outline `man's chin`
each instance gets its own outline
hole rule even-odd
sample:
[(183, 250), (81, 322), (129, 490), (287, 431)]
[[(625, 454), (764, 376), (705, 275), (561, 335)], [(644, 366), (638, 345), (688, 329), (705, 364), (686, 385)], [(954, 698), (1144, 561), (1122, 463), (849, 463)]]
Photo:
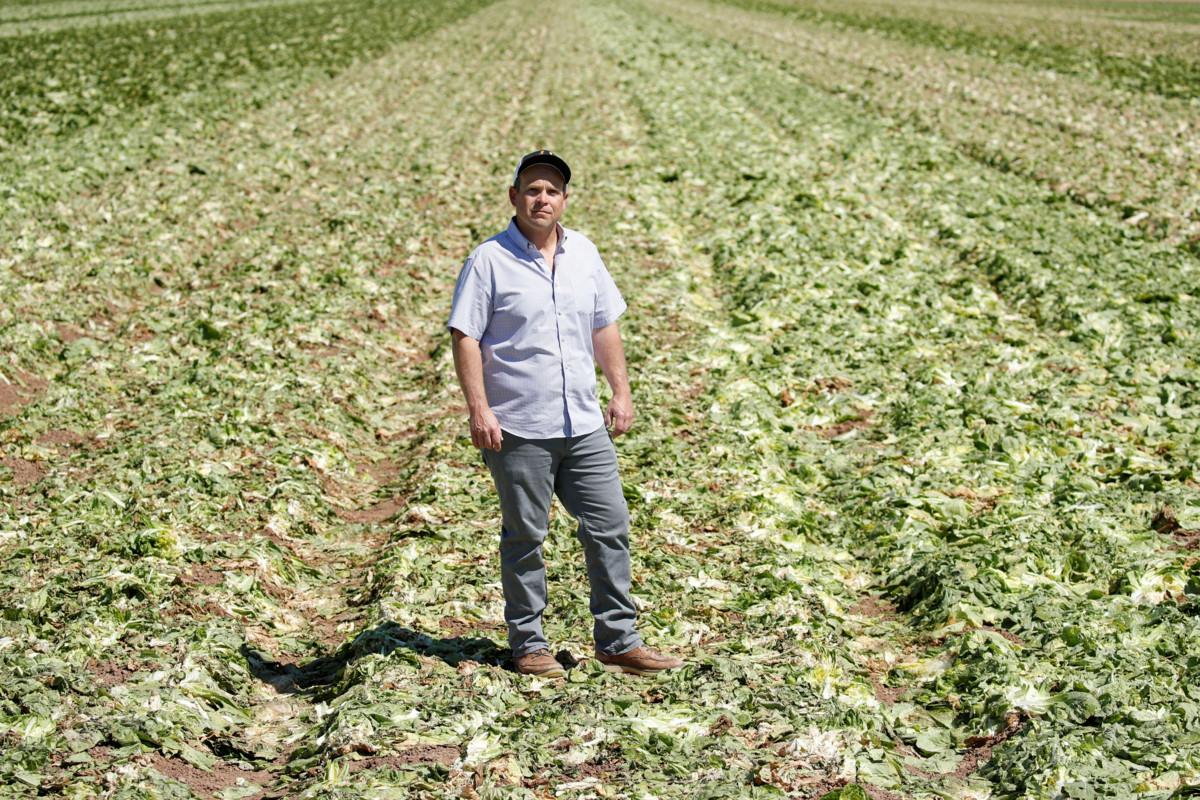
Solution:
[(526, 220), (526, 224), (531, 228), (538, 231), (547, 232), (555, 228), (556, 222), (552, 217), (533, 217)]

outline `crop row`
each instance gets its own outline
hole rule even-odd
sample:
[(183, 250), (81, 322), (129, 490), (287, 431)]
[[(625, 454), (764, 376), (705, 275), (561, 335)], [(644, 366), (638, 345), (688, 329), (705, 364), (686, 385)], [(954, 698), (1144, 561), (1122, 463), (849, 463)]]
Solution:
[[(962, 151), (961, 137), (939, 129), (936, 136), (923, 136), (924, 123), (892, 119), (892, 124), (930, 142), (932, 147), (923, 161), (925, 175), (910, 188), (924, 196), (926, 203), (910, 212), (922, 228), (936, 231), (942, 242), (957, 249), (961, 258), (977, 264), (1015, 302), (1045, 324), (1076, 337), (1100, 335), (1102, 328), (1115, 334), (1109, 338), (1122, 356), (1185, 352), (1197, 311), (1195, 297), (1187, 289), (1200, 264), (1193, 253), (1166, 240), (1161, 242), (1120, 221), (1099, 216), (1066, 200), (1050, 187), (1037, 186), (1017, 172)], [(778, 77), (758, 91), (782, 103), (791, 88), (832, 91), (822, 80), (811, 80), (810, 61), (794, 56), (782, 67), (772, 64), (765, 67)], [(1069, 160), (1072, 143), (1061, 140), (1042, 144), (1041, 161)], [(984, 138), (998, 123), (977, 108), (975, 117), (959, 112)], [(1167, 165), (1153, 174), (1173, 179), (1178, 172)], [(780, 125), (786, 128), (795, 122), (780, 116)], [(1115, 329), (1106, 328), (1110, 318)]]
[[(41, 477), (0, 483), (4, 605), (0, 620), (0, 778), (82, 797), (99, 790), (177, 792), (182, 763), (211, 765), (310, 798), (393, 792), (457, 798), (482, 791), (580, 796), (614, 790), (662, 797), (815, 795), (848, 779), (915, 796), (1164, 796), (1197, 776), (1197, 570), (1161, 507), (1184, 527), (1200, 527), (1194, 493), (1198, 391), (1188, 337), (1196, 322), (1187, 256), (961, 153), (920, 126), (880, 118), (754, 51), (641, 2), (562, 3), (533, 25), (508, 1), (231, 123), (165, 140), (158, 161), (27, 215), (0, 252), (2, 368), (46, 377), (46, 395), (0, 424), (5, 460)], [(564, 151), (578, 167), (568, 224), (596, 238), (632, 308), (623, 322), (640, 419), (618, 445), (634, 524), (635, 590), (647, 639), (693, 662), (662, 681), (633, 683), (583, 662), (563, 685), (531, 682), (504, 669), (502, 602), (495, 572), (496, 509), (486, 474), (468, 443), (442, 321), (464, 250), (505, 222), (503, 191), (515, 137)], [(589, 651), (586, 578), (570, 520), (556, 512), (551, 528), (550, 640), (578, 656)], [(510, 45), (519, 39), (546, 56), (534, 63)], [(129, 143), (98, 128), (115, 153)]]
[(359, 0), (332, 0), (271, 7), (252, 6), (208, 14), (0, 38), (0, 144), (9, 147), (33, 137), (58, 136), (130, 114), (141, 107), (181, 96), (212, 92), (235, 100), (238, 94), (252, 94), (253, 82), (268, 74), (329, 74), (358, 59), (367, 58), (398, 42), (459, 18), (482, 5), (471, 0), (437, 5)]
[[(947, 636), (929, 673), (914, 675), (896, 667), (889, 679), (922, 683), (916, 696), (926, 715), (953, 717), (949, 747), (906, 726), (922, 711), (898, 707), (890, 728), (952, 773), (966, 737), (992, 735), (1028, 716), (1023, 734), (1001, 747), (983, 773), (1001, 796), (1053, 796), (1065, 786), (1106, 796), (1170, 786), (1182, 770), (1194, 775), (1198, 757), (1188, 731), (1196, 721), (1196, 699), (1187, 688), (1196, 678), (1195, 562), (1149, 525), (1157, 509), (1169, 499), (1196, 519), (1191, 466), (1198, 446), (1196, 365), (1182, 346), (1159, 339), (1139, 308), (1116, 307), (1131, 329), (1103, 344), (1085, 333), (1094, 321), (1057, 313), (1075, 297), (1080, 308), (1135, 284), (1140, 243), (1070, 207), (1045, 204), (1038, 188), (981, 167), (915, 132), (879, 130), (846, 102), (797, 86), (738, 49), (661, 25), (643, 11), (629, 27), (652, 47), (618, 56), (636, 69), (625, 86), (664, 130), (691, 133), (670, 161), (683, 199), (699, 190), (707, 201), (693, 227), (727, 286), (727, 303), (751, 346), (718, 408), (749, 440), (778, 451), (795, 492), (828, 509), (815, 540), (841, 535), (881, 571), (888, 596), (935, 640)], [(1044, 236), (1057, 244), (1053, 275), (1064, 294), (1034, 314), (1029, 294), (975, 268), (937, 218), (950, 208), (982, 227), (977, 241), (1032, 255), (1029, 239)], [(800, 431), (825, 425), (843, 433), (842, 442), (818, 461)], [(1070, 271), (1071, 242), (1054, 236), (1077, 225), (1089, 232), (1075, 251), (1088, 267)], [(816, 417), (813, 386), (848, 386)]]
[(0, 37), (18, 37), (38, 33), (42, 34), (77, 28), (94, 28), (125, 23), (175, 19), (181, 17), (255, 8), (294, 5), (298, 0), (209, 0), (179, 4), (170, 2), (148, 4), (142, 0), (136, 0), (125, 7), (108, 3), (79, 2), (0, 8)]
[(39, 21), (72, 18), (92, 18), (91, 24), (102, 25), (121, 18), (124, 13), (154, 11), (181, 13), (189, 11), (201, 11), (208, 7), (226, 5), (228, 0), (40, 0), (32, 3), (7, 3), (0, 7), (0, 25), (17, 22)]
[[(797, 19), (816, 22), (835, 28), (878, 32), (891, 38), (945, 50), (973, 53), (988, 53), (997, 60), (1099, 80), (1114, 89), (1149, 92), (1168, 97), (1195, 98), (1200, 84), (1200, 60), (1191, 31), (1175, 33), (1156, 27), (1143, 31), (1118, 19), (1096, 23), (1082, 16), (1070, 23), (1049, 24), (1043, 19), (1031, 22), (1002, 13), (949, 14), (936, 4), (898, 9), (871, 3), (852, 5), (815, 4), (770, 0), (738, 0), (742, 7), (773, 11)], [(1172, 18), (1187, 17), (1187, 8), (1175, 12)]]
[[(835, 782), (847, 759), (852, 770), (861, 730), (844, 725), (849, 714), (871, 715), (875, 703), (863, 656), (840, 649), (862, 623), (847, 612), (864, 581), (844, 549), (809, 550), (802, 535), (776, 528), (782, 503), (790, 520), (798, 505), (779, 484), (784, 472), (765, 448), (748, 447), (742, 431), (709, 414), (710, 406), (740, 367), (734, 358), (741, 344), (715, 297), (706, 259), (689, 242), (698, 196), (681, 203), (672, 182), (662, 180), (676, 153), (653, 130), (670, 117), (644, 117), (627, 97), (629, 72), (614, 56), (644, 47), (621, 9), (607, 4), (593, 9), (558, 9), (555, 57), (541, 71), (558, 77), (536, 81), (522, 103), (540, 122), (538, 134), (581, 164), (569, 222), (596, 237), (632, 307), (624, 326), (640, 416), (636, 432), (618, 443), (634, 526), (635, 596), (641, 608), (641, 628), (651, 643), (688, 655), (692, 666), (647, 687), (611, 681), (590, 662), (574, 668), (565, 688), (534, 684), (522, 698), (509, 676), (491, 667), (497, 656), (474, 634), (498, 618), (500, 606), (493, 571), (496, 509), (475, 453), (462, 440), (462, 419), (444, 418), (416, 433), (416, 441), (437, 456), (404, 482), (405, 495), (421, 505), (423, 515), (405, 520), (396, 535), (399, 544), (378, 559), (371, 593), (383, 613), (400, 626), (364, 642), (382, 649), (410, 647), (426, 658), (427, 686), (414, 687), (408, 666), (377, 659), (337, 687), (339, 716), (320, 732), (328, 741), (358, 741), (366, 730), (382, 736), (401, 724), (380, 714), (380, 686), (404, 692), (404, 702), (444, 704), (449, 660), (476, 701), (461, 720), (438, 722), (422, 713), (412, 726), (466, 743), (467, 757), (490, 786), (511, 784), (578, 797), (601, 785), (664, 797), (777, 795), (780, 787), (815, 779)], [(577, 656), (589, 652), (586, 578), (570, 520), (556, 512), (546, 546), (552, 563), (551, 610), (545, 622), (549, 640)], [(420, 384), (418, 406), (441, 407), (457, 398), (444, 338), (440, 334), (433, 374)], [(445, 625), (473, 633), (460, 646), (426, 633), (437, 614), (446, 614)], [(458, 774), (452, 768), (449, 785), (436, 786), (409, 775), (411, 789), (452, 796)], [(467, 663), (456, 662), (455, 646), (468, 651)], [(463, 181), (486, 182), (486, 175), (471, 173)]]
[[(125, 208), (105, 246), (116, 255), (123, 241), (158, 241), (191, 212), (202, 229), (250, 215), (239, 235), (193, 261), (210, 240), (194, 232), (164, 240), (162, 272), (141, 275), (125, 253), (91, 275), (53, 246), (55, 271), (115, 300), (111, 325), (88, 296), (59, 286), (63, 322), (87, 328), (80, 340), (22, 318), (7, 340), (24, 365), (54, 379), (52, 394), (24, 415), (15, 436), (23, 457), (50, 466), (12, 527), (38, 534), (15, 543), (8, 578), (19, 594), (38, 583), (42, 596), (15, 610), (6, 671), (38, 676), (19, 685), (30, 699), (14, 721), (40, 732), (12, 750), (8, 768), (26, 782), (48, 777), (83, 795), (108, 771), (122, 786), (162, 784), (140, 752), (204, 763), (218, 755), (301, 777), (312, 793), (333, 790), (373, 747), (387, 754), (435, 744), (462, 754), (457, 767), (418, 763), (358, 774), (356, 788), (397, 786), (458, 797), (479, 770), (490, 781), (549, 782), (566, 792), (589, 773), (671, 797), (691, 794), (684, 782), (701, 771), (710, 786), (767, 796), (775, 774), (840, 768), (839, 703), (820, 694), (827, 686), (869, 706), (871, 685), (833, 645), (850, 622), (825, 611), (821, 597), (839, 591), (847, 554), (797, 554), (756, 531), (756, 511), (774, 501), (774, 471), (760, 475), (737, 430), (704, 422), (718, 384), (703, 371), (731, 353), (723, 321), (678, 300), (686, 276), (704, 299), (702, 261), (680, 240), (673, 191), (618, 85), (619, 71), (587, 44), (615, 33), (602, 10), (556, 35), (558, 59), (536, 77), (493, 54), (485, 81), (474, 61), (439, 67), (431, 54), (465, 46), (489, 31), (516, 36), (511, 8), (500, 8), (402, 58), (328, 86), (318, 107), (283, 107), (194, 156), (208, 174), (137, 175), (107, 189)], [(543, 121), (537, 138), (570, 146), (582, 165), (572, 223), (597, 232), (634, 307), (627, 328), (645, 421), (639, 437), (623, 443), (637, 521), (640, 599), (649, 638), (695, 656), (696, 667), (643, 697), (621, 680), (585, 666), (565, 688), (538, 687), (498, 668), (500, 602), (493, 571), (495, 513), (482, 468), (462, 437), (462, 419), (437, 412), (456, 400), (440, 322), (458, 259), (505, 181), (510, 132), (531, 113)], [(565, 520), (557, 518), (551, 541), (556, 576), (551, 636), (578, 654), (587, 653), (586, 581)], [(346, 587), (362, 613), (339, 639), (303, 625), (333, 618), (338, 595), (322, 545), (381, 529), (395, 537)], [(56, 425), (104, 432), (99, 450), (62, 459), (36, 440)], [(303, 132), (320, 119), (346, 119), (349, 104), (380, 94), (393, 115), (368, 126), (329, 125), (313, 142)], [(286, 657), (294, 658), (309, 704), (259, 696), (255, 676), (278, 681)], [(516, 85), (530, 89), (486, 134), (465, 123)], [(399, 474), (371, 487), (360, 459), (369, 452), (399, 461)], [(53, 661), (35, 654), (51, 625), (58, 640), (77, 642)], [(389, 90), (397, 70), (413, 76), (415, 94)], [(396, 158), (410, 165), (410, 180), (388, 182)], [(373, 525), (347, 522), (335, 511), (380, 516)], [(151, 642), (166, 640), (173, 661), (163, 668)], [(187, 607), (172, 606), (173, 580), (185, 588)], [(387, 524), (386, 503), (403, 496), (397, 519)], [(78, 235), (90, 237), (106, 227), (99, 215)], [(58, 569), (44, 565), (43, 548), (56, 548)], [(149, 213), (174, 194), (169, 218)], [(456, 252), (442, 252), (449, 218)], [(88, 626), (99, 635), (87, 644), (74, 635)], [(153, 618), (165, 603), (170, 631)], [(66, 528), (74, 538), (62, 544), (51, 532)], [(550, 80), (570, 63), (571, 81)]]
[[(326, 497), (314, 463), (342, 472), (329, 442), (341, 442), (359, 465), (370, 458), (379, 429), (403, 430), (420, 412), (375, 393), (413, 375), (396, 367), (419, 354), (405, 344), (404, 320), (421, 287), (398, 260), (411, 257), (410, 243), (426, 244), (423, 215), (410, 213), (430, 190), (416, 173), (432, 147), (459, 149), (476, 137), (471, 128), (419, 127), (415, 119), (444, 100), (470, 112), (515, 78), (509, 69), (482, 75), (433, 59), (437, 47), (481, 42), (483, 20), (348, 81), (318, 84), (299, 108), (287, 104), (259, 112), (248, 125), (190, 151), (207, 173), (137, 174), (110, 188), (125, 212), (113, 221), (96, 212), (73, 232), (98, 239), (114, 258), (86, 277), (87, 292), (47, 285), (58, 324), (21, 303), (5, 333), (5, 356), (50, 378), (48, 396), (4, 428), (6, 449), (47, 470), (31, 489), (6, 481), (4, 506), (5, 602), (0, 668), (5, 675), (0, 703), (6, 729), (27, 732), (6, 744), (2, 768), (6, 785), (50, 783), (69, 796), (95, 796), (107, 773), (121, 764), (130, 785), (168, 788), (162, 775), (125, 766), (142, 752), (159, 752), (168, 762), (209, 765), (233, 754), (267, 763), (296, 749), (288, 737), (312, 722), (312, 703), (288, 704), (256, 676), (249, 648), (296, 657), (326, 647), (347, 604), (336, 571), (367, 545), (359, 538), (326, 542), (327, 528), (349, 526), (336, 512), (358, 504), (357, 495)], [(224, 226), (220, 215), (250, 213), (255, 223), (223, 238), (187, 229), (182, 216), (200, 229)], [(86, 442), (60, 450), (43, 435), (68, 428)], [(129, 241), (156, 242), (145, 262), (129, 263)], [(20, 274), (6, 271), (5, 296), (25, 296)], [(377, 486), (362, 467), (346, 492)], [(391, 181), (397, 157), (411, 167), (409, 181)], [(480, 55), (497, 60), (508, 43), (499, 39)], [(366, 140), (348, 159), (344, 149), (359, 136)]]
[(871, 33), (831, 29), (793, 21), (781, 27), (778, 15), (750, 14), (725, 7), (678, 3), (661, 7), (712, 34), (725, 36), (750, 49), (780, 58), (804, 81), (861, 101), (873, 113), (924, 127), (957, 144), (963, 152), (990, 165), (1030, 177), (1066, 198), (1107, 211), (1156, 235), (1170, 234), (1176, 239), (1195, 238), (1200, 230), (1200, 198), (1190, 177), (1199, 160), (1192, 114), (1186, 102), (1119, 92), (1068, 76), (1049, 76), (1022, 66), (998, 63), (987, 53), (944, 53)]

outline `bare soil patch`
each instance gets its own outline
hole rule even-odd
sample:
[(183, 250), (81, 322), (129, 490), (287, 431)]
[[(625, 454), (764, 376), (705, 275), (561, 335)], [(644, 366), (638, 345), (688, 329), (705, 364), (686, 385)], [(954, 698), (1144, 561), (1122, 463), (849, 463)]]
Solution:
[(424, 744), (408, 748), (396, 754), (370, 757), (365, 759), (349, 762), (348, 765), (351, 773), (372, 769), (389, 768), (425, 764), (440, 764), (447, 767), (455, 763), (459, 757), (459, 748), (452, 745), (438, 745)]
[(959, 778), (964, 778), (974, 773), (979, 767), (990, 759), (993, 749), (1019, 732), (1024, 726), (1024, 717), (1020, 712), (1012, 711), (1006, 717), (1005, 728), (997, 733), (982, 737), (970, 737), (966, 740), (967, 752), (953, 774)]
[(615, 753), (611, 750), (607, 753), (595, 757), (579, 764), (577, 768), (577, 773), (580, 778), (597, 778), (603, 780), (623, 771), (627, 763), (619, 755), (619, 748)]
[[(390, 443), (398, 441), (406, 441), (415, 438), (419, 431), (419, 426), (412, 425), (402, 429), (396, 430), (391, 430), (377, 429), (375, 432), (376, 439), (382, 443)], [(460, 408), (456, 406), (452, 411), (465, 415), (466, 410), (464, 405)]]
[(848, 389), (852, 386), (852, 382), (846, 378), (838, 376), (829, 376), (827, 377), (819, 377), (814, 380), (812, 385), (814, 390), (819, 393), (832, 394), (844, 391)]
[(68, 429), (51, 429), (37, 438), (34, 443), (43, 446), (53, 446), (63, 448), (70, 448), (91, 442), (92, 438), (81, 433)]
[(1172, 536), (1176, 541), (1177, 545), (1186, 549), (1200, 549), (1200, 529), (1184, 529), (1177, 519), (1176, 513), (1171, 506), (1163, 506), (1155, 515), (1151, 522), (1151, 527), (1160, 534), (1166, 536)]
[(125, 336), (127, 340), (135, 344), (142, 344), (155, 338), (157, 334), (151, 329), (140, 324), (136, 324), (129, 329)]
[(111, 758), (112, 748), (106, 745), (99, 744), (92, 747), (87, 750), (88, 755), (98, 764), (104, 764), (110, 761)]
[(375, 504), (365, 509), (357, 510), (336, 510), (337, 515), (345, 521), (353, 523), (377, 523), (384, 522), (400, 514), (405, 508), (405, 499), (398, 497), (394, 497)]
[(959, 486), (947, 492), (947, 496), (966, 500), (972, 504), (973, 510), (977, 512), (990, 510), (996, 506), (999, 498), (999, 494), (982, 494), (977, 492), (969, 487)]
[(854, 430), (860, 430), (869, 427), (874, 414), (873, 410), (867, 409), (860, 409), (854, 418), (848, 419), (841, 422), (823, 426), (807, 426), (806, 429), (814, 432), (827, 439), (833, 439), (846, 434)]
[(880, 702), (889, 706), (894, 704), (908, 692), (908, 687), (893, 687), (885, 686), (882, 679), (887, 674), (882, 671), (872, 670), (869, 675), (873, 688), (876, 699)]
[(55, 323), (55, 332), (58, 338), (63, 342), (68, 344), (85, 337), (85, 332), (77, 326), (66, 323)]
[(213, 586), (222, 584), (224, 580), (224, 574), (204, 564), (196, 564), (189, 567), (186, 571), (179, 574), (175, 577), (174, 582), (180, 585), (196, 585)]
[(260, 531), (260, 535), (277, 545), (286, 552), (290, 552), (295, 555), (299, 556), (297, 545), (295, 543), (279, 534), (269, 528), (264, 528)]
[[(615, 775), (625, 772), (628, 763), (621, 756), (619, 748), (607, 747), (604, 751), (572, 768), (568, 768), (568, 775), (575, 780), (593, 778), (603, 781), (610, 779)], [(524, 779), (522, 783), (523, 788), (532, 789), (555, 786), (555, 778), (549, 774), (544, 772)], [(567, 751), (575, 742), (565, 737), (552, 745), (556, 750)]]
[(236, 786), (242, 782), (255, 784), (265, 788), (276, 780), (271, 773), (264, 770), (245, 770), (230, 764), (219, 762), (213, 766), (212, 771), (205, 771), (181, 759), (164, 756), (160, 753), (151, 753), (148, 757), (151, 766), (166, 777), (182, 782), (197, 795), (211, 797), (225, 789)]
[(864, 595), (853, 605), (847, 609), (849, 613), (872, 618), (891, 619), (896, 618), (896, 607), (889, 601), (873, 595)]
[(723, 714), (709, 727), (708, 734), (711, 737), (718, 737), (723, 735), (733, 727), (733, 720), (727, 715)]
[(18, 487), (23, 487), (35, 483), (46, 475), (47, 471), (43, 465), (17, 457), (2, 457), (0, 461), (0, 466), (9, 468), (13, 472), (12, 483)]
[(309, 345), (305, 344), (302, 348), (306, 353), (316, 358), (331, 358), (342, 354), (342, 349), (334, 346)]
[(868, 796), (873, 800), (908, 800), (905, 796), (893, 791), (889, 790), (869, 784), (860, 784)]
[(287, 606), (296, 596), (295, 590), (282, 587), (270, 580), (260, 576), (257, 580), (258, 588), (281, 605)]
[(125, 683), (131, 675), (138, 671), (136, 667), (127, 663), (122, 664), (115, 661), (103, 660), (89, 663), (88, 668), (98, 683), (106, 688)]
[(355, 611), (346, 611), (331, 617), (317, 617), (309, 621), (315, 640), (328, 647), (337, 648), (345, 641), (345, 635), (339, 631), (340, 626), (344, 623), (360, 619), (362, 615)]
[(460, 637), (475, 630), (475, 626), (464, 620), (452, 617), (442, 617), (439, 621), (439, 628), (454, 637)]
[(805, 789), (807, 798), (814, 800), (823, 796), (828, 793), (841, 788), (846, 785), (846, 781), (837, 779), (822, 779), (804, 788)]
[(403, 469), (403, 464), (389, 459), (385, 459), (375, 462), (357, 464), (356, 468), (364, 471), (371, 476), (374, 481), (380, 484), (384, 483), (399, 475)]
[(16, 370), (11, 373), (12, 383), (0, 378), (0, 415), (9, 415), (17, 413), (22, 407), (34, 401), (49, 386), (48, 381), (30, 373)]
[(1176, 535), (1178, 546), (1184, 549), (1191, 550), (1200, 550), (1200, 530), (1193, 530), (1181, 532)]

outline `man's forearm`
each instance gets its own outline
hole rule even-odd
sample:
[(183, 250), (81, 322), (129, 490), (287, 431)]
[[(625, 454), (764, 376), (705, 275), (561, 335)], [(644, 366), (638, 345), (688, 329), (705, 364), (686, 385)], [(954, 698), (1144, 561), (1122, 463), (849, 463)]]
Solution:
[(630, 396), (630, 388), (623, 346), (617, 325), (614, 323), (593, 331), (593, 344), (596, 361), (600, 364), (603, 373), (615, 396)]
[(489, 407), (483, 381), (482, 358), (478, 341), (455, 330), (453, 334), (453, 351), (456, 373), (470, 412), (475, 412)]
[(478, 341), (454, 329), (452, 333), (453, 339), (453, 350), (456, 372), (468, 406), (472, 443), (477, 447), (499, 451), (502, 445), (503, 435), (498, 421), (488, 404), (483, 379), (482, 358)]

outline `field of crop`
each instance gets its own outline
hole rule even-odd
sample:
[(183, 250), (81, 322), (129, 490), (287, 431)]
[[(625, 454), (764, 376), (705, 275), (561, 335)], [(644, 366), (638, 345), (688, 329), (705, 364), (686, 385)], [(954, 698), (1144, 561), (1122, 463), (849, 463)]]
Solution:
[[(0, 0), (0, 797), (221, 798), (951, 798), (1182, 798), (1200, 795), (1200, 54), (1200, 5), (1166, 0), (837, 0), (581, 0), (532, 5), (511, 0)], [(537, 146), (560, 151), (577, 171), (566, 222), (595, 239), (631, 308), (622, 321), (639, 419), (617, 446), (633, 521), (634, 589), (647, 642), (688, 659), (683, 670), (647, 679), (604, 673), (592, 659), (586, 575), (571, 519), (556, 507), (547, 544), (550, 642), (578, 663), (557, 683), (515, 674), (505, 648), (494, 489), (469, 439), (444, 324), (457, 271), (470, 247), (508, 223), (504, 188), (516, 157)]]

